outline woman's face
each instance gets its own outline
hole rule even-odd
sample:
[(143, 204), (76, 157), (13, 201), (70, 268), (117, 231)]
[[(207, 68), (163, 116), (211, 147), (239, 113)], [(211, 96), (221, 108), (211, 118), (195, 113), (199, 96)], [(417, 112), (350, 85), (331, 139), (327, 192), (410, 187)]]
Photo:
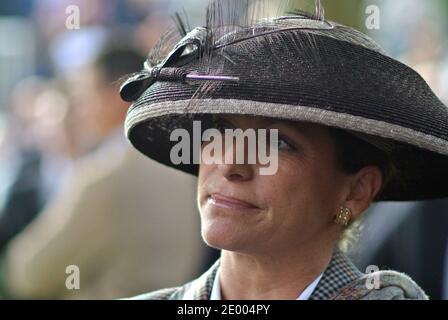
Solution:
[[(218, 120), (221, 128), (240, 128), (244, 130), (251, 128), (278, 129), (278, 169), (275, 175), (259, 175), (260, 164), (200, 164), (198, 188), (198, 201), (202, 224), (202, 237), (211, 246), (231, 251), (246, 253), (264, 252), (268, 250), (295, 248), (299, 245), (320, 241), (334, 241), (339, 231), (334, 223), (334, 216), (343, 201), (343, 187), (348, 177), (336, 168), (334, 145), (331, 138), (323, 126), (311, 123), (284, 121), (259, 117), (232, 115), (222, 115)], [(233, 148), (225, 152), (234, 152)]]

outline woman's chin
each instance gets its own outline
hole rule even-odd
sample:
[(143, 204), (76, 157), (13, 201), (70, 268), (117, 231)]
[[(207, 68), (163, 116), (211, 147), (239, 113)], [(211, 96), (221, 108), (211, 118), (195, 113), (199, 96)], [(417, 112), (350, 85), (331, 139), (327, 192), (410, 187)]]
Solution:
[(247, 245), (244, 233), (238, 230), (238, 227), (232, 227), (223, 223), (214, 223), (202, 226), (202, 237), (204, 241), (208, 246), (219, 249), (231, 251), (241, 251)]
[(260, 222), (263, 220), (260, 211), (252, 212), (241, 212), (234, 210), (207, 205), (201, 208), (201, 231), (204, 242), (208, 245), (215, 248), (231, 251), (244, 252), (257, 245), (254, 241), (256, 240)]

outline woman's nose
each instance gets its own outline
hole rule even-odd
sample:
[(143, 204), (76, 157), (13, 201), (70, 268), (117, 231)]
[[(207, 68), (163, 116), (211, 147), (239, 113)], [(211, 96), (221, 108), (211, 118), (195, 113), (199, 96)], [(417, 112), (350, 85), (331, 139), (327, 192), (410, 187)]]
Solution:
[[(234, 143), (233, 147), (225, 148), (223, 163), (218, 165), (219, 169), (227, 180), (232, 181), (246, 181), (252, 179), (254, 175), (256, 164), (251, 164), (248, 160), (248, 149), (245, 143), (244, 147), (239, 149)], [(238, 157), (236, 152), (243, 152), (243, 161), (237, 161)]]
[(221, 164), (217, 166), (219, 166), (219, 170), (222, 171), (223, 176), (229, 181), (247, 181), (252, 179), (253, 177), (253, 170), (252, 165), (248, 164)]

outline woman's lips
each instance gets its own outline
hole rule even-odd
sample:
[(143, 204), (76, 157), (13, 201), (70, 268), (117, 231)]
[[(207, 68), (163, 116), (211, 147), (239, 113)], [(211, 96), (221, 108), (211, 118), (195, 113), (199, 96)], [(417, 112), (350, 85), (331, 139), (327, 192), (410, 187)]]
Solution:
[(259, 209), (258, 207), (250, 203), (234, 198), (215, 193), (214, 193), (209, 196), (209, 197), (207, 201), (208, 204), (213, 205), (219, 207), (231, 209), (247, 210), (250, 209)]

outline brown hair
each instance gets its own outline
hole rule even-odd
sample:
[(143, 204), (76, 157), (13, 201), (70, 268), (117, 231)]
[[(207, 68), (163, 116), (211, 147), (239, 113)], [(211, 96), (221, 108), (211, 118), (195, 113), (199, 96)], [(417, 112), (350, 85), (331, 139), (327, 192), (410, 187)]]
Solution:
[[(374, 200), (378, 198), (382, 191), (390, 180), (396, 175), (396, 169), (388, 153), (361, 139), (352, 134), (341, 129), (333, 128), (329, 128), (331, 137), (335, 145), (336, 163), (340, 170), (346, 173), (355, 173), (367, 166), (375, 166), (379, 168), (383, 176), (381, 189), (375, 197)], [(360, 235), (362, 228), (362, 218), (352, 220), (341, 234), (338, 245), (342, 251), (347, 252), (353, 249)]]

